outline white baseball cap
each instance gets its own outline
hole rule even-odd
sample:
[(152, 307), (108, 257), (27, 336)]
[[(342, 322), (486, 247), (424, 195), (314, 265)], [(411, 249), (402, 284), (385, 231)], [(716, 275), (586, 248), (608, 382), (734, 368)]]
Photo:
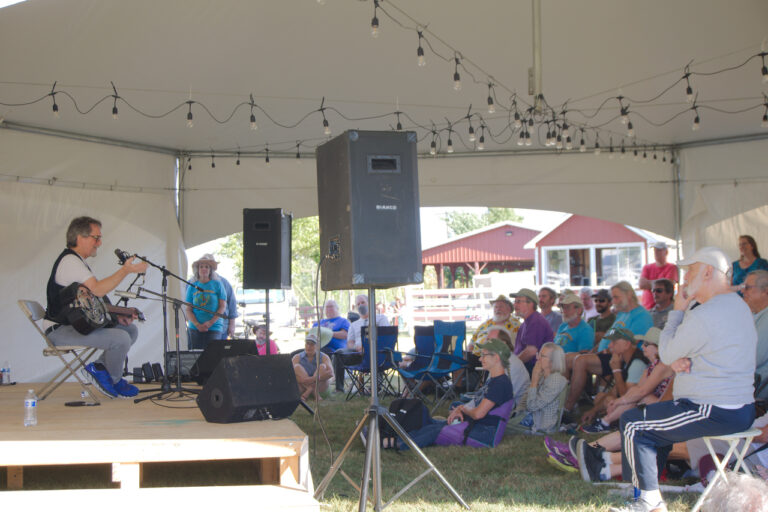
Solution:
[(697, 262), (712, 266), (714, 268), (722, 272), (727, 274), (731, 268), (731, 264), (723, 251), (715, 246), (708, 246), (698, 250), (690, 256), (678, 262), (679, 266), (684, 267), (689, 266)]

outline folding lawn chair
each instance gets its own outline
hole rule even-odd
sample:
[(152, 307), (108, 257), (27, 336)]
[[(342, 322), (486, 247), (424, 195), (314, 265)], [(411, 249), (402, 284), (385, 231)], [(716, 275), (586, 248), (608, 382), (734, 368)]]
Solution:
[(57, 346), (53, 344), (39, 324), (45, 316), (45, 311), (38, 302), (30, 300), (18, 300), (18, 305), (43, 339), (46, 345), (43, 351), (43, 356), (57, 356), (62, 363), (64, 367), (37, 392), (39, 400), (43, 400), (59, 387), (69, 376), (73, 376), (92, 399), (94, 403), (100, 403), (92, 389), (92, 386), (88, 385), (77, 372), (84, 367), (97, 350), (96, 348), (84, 346)]
[[(414, 326), (414, 340), (415, 354), (405, 354), (401, 352), (394, 352), (390, 353), (390, 362), (408, 391), (409, 395), (420, 399), (423, 401), (428, 401), (422, 388), (426, 374), (426, 370), (432, 360), (436, 344), (434, 333), (434, 326)], [(400, 368), (398, 364), (402, 360), (404, 355), (409, 355), (414, 359), (406, 368)]]
[[(397, 396), (398, 392), (394, 389), (391, 378), (386, 372), (395, 368), (388, 355), (395, 352), (398, 334), (398, 326), (377, 326), (377, 389), (381, 393)], [(370, 345), (367, 328), (365, 325), (361, 331), (361, 341), (363, 349), (363, 361), (359, 364), (344, 367), (346, 373), (350, 378), (352, 383), (346, 395), (346, 401), (357, 394), (364, 395), (369, 388), (373, 392), (370, 380)]]

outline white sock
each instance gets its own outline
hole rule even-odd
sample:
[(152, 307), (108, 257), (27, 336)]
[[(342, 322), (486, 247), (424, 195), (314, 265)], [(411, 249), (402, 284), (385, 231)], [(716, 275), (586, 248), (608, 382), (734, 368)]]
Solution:
[(604, 451), (602, 455), (603, 460), (604, 464), (600, 472), (600, 481), (607, 481), (611, 479), (611, 473), (610, 469), (611, 465), (611, 455), (609, 451)]
[(645, 491), (647, 490), (641, 490), (640, 498), (649, 504), (654, 505), (662, 502), (663, 500), (659, 489), (655, 490)]
[(607, 424), (603, 418), (600, 419), (601, 424), (605, 427), (609, 427), (610, 425), (608, 422)]

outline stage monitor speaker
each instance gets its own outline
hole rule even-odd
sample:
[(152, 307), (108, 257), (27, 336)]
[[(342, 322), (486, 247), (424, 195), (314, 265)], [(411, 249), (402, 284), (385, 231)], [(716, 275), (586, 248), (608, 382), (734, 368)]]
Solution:
[(250, 354), (258, 354), (255, 341), (251, 340), (214, 340), (209, 343), (199, 356), (190, 369), (190, 374), (192, 379), (199, 384), (205, 384), (222, 358)]
[(416, 137), (415, 132), (380, 131), (347, 131), (317, 148), (316, 155), (321, 257), (326, 257), (322, 267), (322, 289), (326, 290), (396, 286), (423, 282), (417, 166)]
[(207, 422), (228, 423), (257, 420), (285, 418), (293, 414), (300, 402), (298, 387), (290, 355), (283, 354), (264, 357), (249, 355), (225, 358), (221, 360), (198, 396), (197, 403)]
[(243, 284), (245, 289), (286, 289), (291, 288), (291, 232), (292, 216), (279, 209), (243, 209)]
[[(192, 381), (192, 369), (200, 356), (203, 350), (192, 350), (186, 351), (182, 350), (179, 354), (180, 355), (182, 372), (181, 377), (182, 382), (187, 382)], [(175, 350), (167, 352), (166, 364), (168, 380), (176, 381), (177, 377), (177, 372), (176, 368), (177, 364), (177, 356)]]

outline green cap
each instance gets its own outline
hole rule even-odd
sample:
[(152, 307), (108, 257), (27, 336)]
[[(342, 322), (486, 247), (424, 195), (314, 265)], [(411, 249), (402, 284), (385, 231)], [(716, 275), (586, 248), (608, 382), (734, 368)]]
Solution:
[(624, 339), (636, 344), (636, 340), (633, 334), (630, 330), (623, 328), (612, 328), (606, 333), (605, 338), (614, 341), (620, 339)]
[(484, 342), (477, 345), (480, 349), (495, 353), (499, 355), (502, 360), (508, 360), (510, 356), (511, 352), (508, 346), (505, 342), (498, 338), (489, 338)]
[(538, 306), (539, 302), (537, 294), (533, 290), (526, 288), (522, 288), (516, 293), (510, 293), (510, 297), (516, 298), (519, 297), (523, 297), (527, 298), (531, 301)]

